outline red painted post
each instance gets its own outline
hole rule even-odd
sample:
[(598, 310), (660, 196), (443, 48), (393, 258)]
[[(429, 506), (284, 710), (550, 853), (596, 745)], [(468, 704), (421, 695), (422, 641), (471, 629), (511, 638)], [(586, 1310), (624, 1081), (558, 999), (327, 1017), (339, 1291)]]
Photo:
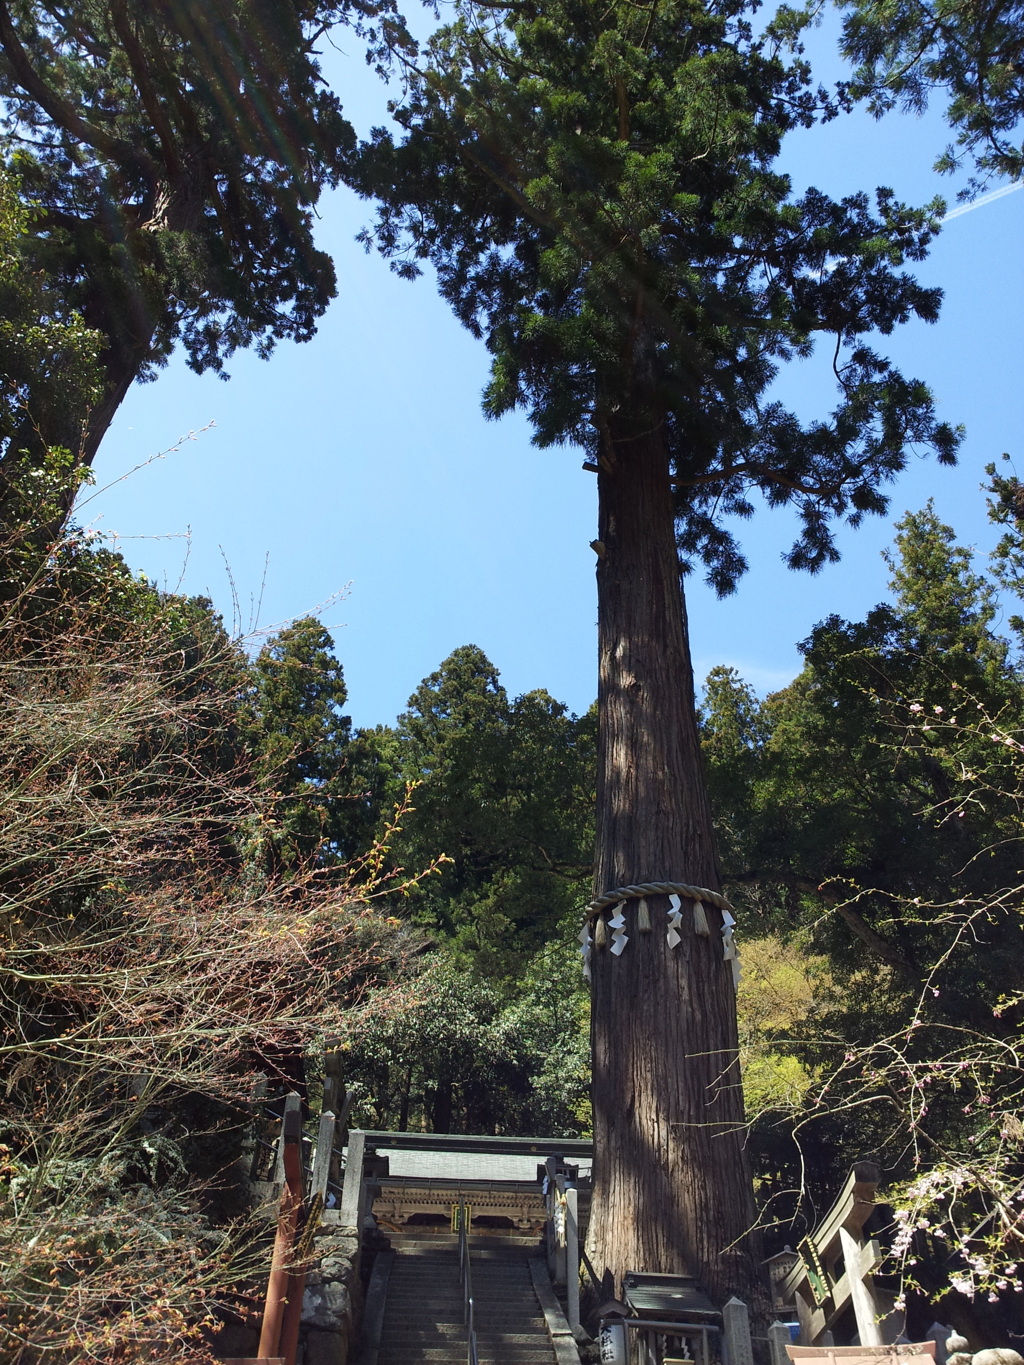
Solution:
[[(268, 1282), (264, 1314), (257, 1356), (263, 1358), (272, 1358), (281, 1356), (281, 1333), (290, 1289), (295, 1278), (290, 1271), (302, 1202), (301, 1135), (301, 1111), (297, 1108), (286, 1108), (283, 1121), (284, 1167), (285, 1182), (282, 1192), (271, 1268)], [(289, 1365), (294, 1365), (295, 1351), (293, 1347)], [(301, 1308), (301, 1289), (299, 1295)]]
[(295, 1365), (297, 1352), (304, 1289), (307, 1270), (303, 1269), (289, 1273), (287, 1284), (287, 1298), (280, 1333), (278, 1350), (286, 1365)]

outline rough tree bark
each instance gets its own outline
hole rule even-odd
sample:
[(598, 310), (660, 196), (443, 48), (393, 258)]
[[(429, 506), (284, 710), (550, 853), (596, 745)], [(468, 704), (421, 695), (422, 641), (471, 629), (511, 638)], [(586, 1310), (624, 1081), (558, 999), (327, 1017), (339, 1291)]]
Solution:
[[(593, 986), (592, 1032), (595, 1169), (588, 1255), (608, 1290), (616, 1293), (627, 1270), (693, 1274), (719, 1304), (734, 1293), (760, 1312), (767, 1290), (760, 1270), (751, 1180), (745, 1155), (732, 966), (723, 959), (720, 912), (707, 906), (711, 937), (695, 934), (691, 904), (683, 902), (683, 940), (673, 951), (666, 942), (668, 899), (649, 898), (652, 933), (638, 933), (636, 900), (625, 906), (629, 942), (620, 957), (595, 947), (591, 959)], [(599, 478), (599, 714), (598, 827), (595, 896), (624, 884), (668, 879), (720, 889), (713, 833), (701, 768), (690, 658), (666, 450), (658, 432), (614, 443), (615, 461), (603, 460)]]

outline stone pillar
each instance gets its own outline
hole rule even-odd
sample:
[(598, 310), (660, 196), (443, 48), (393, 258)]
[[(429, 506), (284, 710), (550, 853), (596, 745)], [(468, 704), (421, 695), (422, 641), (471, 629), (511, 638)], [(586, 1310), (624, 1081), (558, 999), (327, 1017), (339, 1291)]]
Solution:
[(354, 1228), (357, 1240), (362, 1234), (364, 1156), (365, 1152), (365, 1134), (361, 1131), (355, 1130), (350, 1132), (339, 1221), (344, 1226)]
[(746, 1304), (734, 1296), (724, 1305), (723, 1312), (724, 1334), (729, 1365), (753, 1365), (753, 1355), (749, 1321), (749, 1312)]
[(578, 1215), (578, 1194), (576, 1189), (571, 1187), (565, 1190), (566, 1207), (567, 1321), (575, 1336), (580, 1330), (580, 1261)]
[(771, 1324), (768, 1331), (772, 1365), (790, 1365), (789, 1359), (786, 1348), (791, 1342), (791, 1335), (788, 1324), (777, 1321)]

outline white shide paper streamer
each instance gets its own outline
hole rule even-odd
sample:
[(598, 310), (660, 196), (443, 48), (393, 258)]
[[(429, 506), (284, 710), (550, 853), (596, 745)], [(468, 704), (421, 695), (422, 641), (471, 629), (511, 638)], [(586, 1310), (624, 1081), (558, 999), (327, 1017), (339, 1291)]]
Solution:
[[(734, 935), (736, 920), (729, 910), (723, 909), (722, 939), (724, 960), (731, 964), (734, 988), (738, 990), (741, 977), (741, 966)], [(610, 951), (616, 957), (621, 956), (629, 940), (626, 930), (626, 922), (624, 911), (625, 901), (619, 901), (615, 906), (615, 915), (606, 921), (612, 932)], [(669, 900), (667, 942), (670, 949), (676, 948), (682, 940), (682, 899), (678, 893), (670, 893)], [(583, 974), (586, 980), (591, 981), (591, 961), (593, 949), (593, 937), (589, 920), (580, 931), (579, 937)]]
[(616, 906), (616, 915), (608, 920), (608, 925), (612, 930), (612, 940), (610, 946), (611, 953), (616, 956), (620, 956), (628, 943), (628, 937), (625, 932), (625, 917), (623, 911), (625, 901), (620, 901)]
[(670, 907), (668, 914), (668, 922), (667, 941), (670, 948), (676, 948), (683, 938), (680, 931), (682, 922), (681, 899), (678, 894), (672, 893), (669, 897)]
[(731, 964), (734, 988), (738, 990), (741, 974), (739, 955), (735, 944), (734, 935), (736, 920), (728, 910), (723, 910), (723, 924), (722, 931), (724, 959)]

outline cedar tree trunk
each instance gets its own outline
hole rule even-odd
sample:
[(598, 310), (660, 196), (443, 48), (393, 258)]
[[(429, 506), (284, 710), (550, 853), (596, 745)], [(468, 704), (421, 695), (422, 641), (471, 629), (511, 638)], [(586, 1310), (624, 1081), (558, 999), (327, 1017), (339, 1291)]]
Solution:
[[(732, 965), (723, 959), (721, 912), (707, 905), (710, 938), (694, 932), (692, 902), (683, 901), (682, 942), (673, 950), (666, 944), (668, 897), (648, 900), (652, 933), (637, 932), (637, 900), (625, 904), (628, 944), (619, 958), (595, 946), (591, 956), (595, 1168), (587, 1251), (608, 1292), (618, 1295), (627, 1270), (693, 1275), (719, 1305), (735, 1292), (759, 1317), (767, 1308), (756, 1235), (752, 1187), (745, 1154)], [(599, 711), (598, 822), (595, 895), (632, 882), (673, 880), (719, 890), (712, 824), (703, 779), (667, 455), (657, 432), (615, 443), (614, 462), (603, 459), (599, 477)]]

